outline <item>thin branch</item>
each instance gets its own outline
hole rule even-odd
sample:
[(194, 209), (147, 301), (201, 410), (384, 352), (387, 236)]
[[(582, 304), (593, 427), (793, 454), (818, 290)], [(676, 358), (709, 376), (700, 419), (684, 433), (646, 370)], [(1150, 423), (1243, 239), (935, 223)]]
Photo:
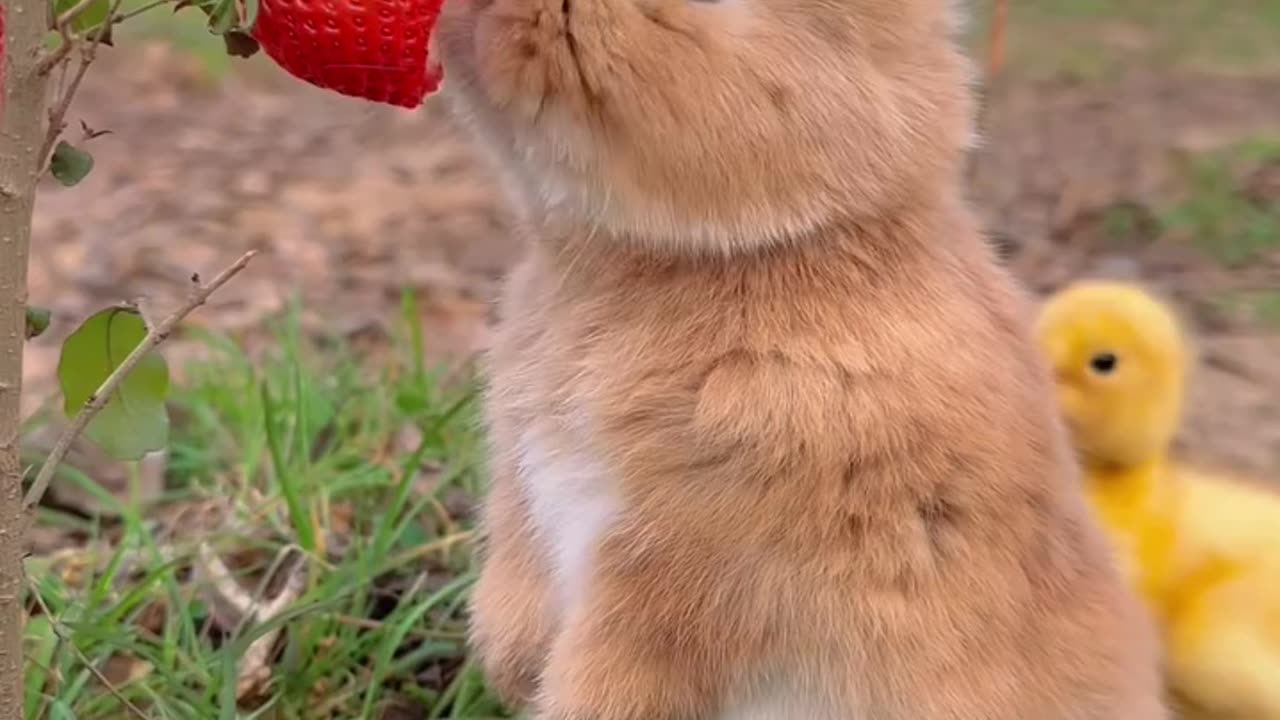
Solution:
[[(82, 47), (80, 63), (69, 84), (49, 112), (49, 123), (45, 139), (39, 156), (43, 174), (50, 161), (50, 154), (66, 126), (65, 119), (77, 91), (96, 55), (97, 48), (108, 32), (124, 0), (114, 0), (104, 21), (94, 32), (90, 44), (86, 47)], [(64, 41), (60, 48), (70, 48), (71, 44), (64, 33)], [(60, 62), (65, 59), (65, 55), (56, 61)], [(49, 64), (46, 72), (55, 65)]]
[[(1005, 62), (1005, 41), (1008, 13), (1008, 0), (994, 0), (993, 13), (989, 29), (985, 76), (983, 86), (979, 90), (974, 129), (980, 136), (985, 134), (987, 130), (989, 111), (995, 88)], [(981, 151), (970, 153), (966, 170), (966, 179), (969, 184), (973, 184), (977, 174)]]
[(54, 19), (53, 27), (62, 37), (59, 46), (42, 60), (37, 67), (37, 73), (45, 75), (70, 54), (76, 43), (69, 31), (69, 26), (96, 0), (80, 0), (77, 4)]
[(111, 21), (115, 24), (118, 24), (149, 11), (161, 6), (169, 4), (173, 4), (176, 0), (153, 0), (142, 6), (124, 13), (116, 17)]
[(51, 482), (54, 474), (75, 440), (90, 422), (108, 403), (123, 380), (149, 352), (166, 340), (179, 323), (197, 308), (205, 304), (210, 296), (246, 267), (257, 252), (250, 250), (206, 284), (200, 284), (197, 276), (193, 278), (193, 286), (189, 297), (180, 307), (149, 330), (146, 336), (98, 388), (59, 438), (37, 475), (24, 500), (25, 507), (29, 509), (37, 505)]
[(991, 27), (988, 51), (988, 73), (992, 78), (999, 74), (1003, 68), (1005, 57), (1005, 37), (1008, 13), (1008, 0), (995, 0), (994, 11)]
[[(410, 638), (429, 641), (436, 640), (462, 643), (466, 641), (467, 633), (461, 630), (452, 631), (410, 628), (405, 634), (405, 638)], [(339, 624), (362, 629), (378, 631), (384, 629), (387, 625), (385, 621), (340, 614), (329, 614), (324, 617)]]
[(32, 596), (50, 622), (50, 627), (61, 642), (70, 647), (84, 665), (117, 701), (132, 715), (140, 720), (151, 720), (149, 716), (136, 706), (127, 698), (115, 686), (77, 646), (66, 633), (66, 629), (59, 618), (54, 615), (44, 600), (39, 589), (31, 578), (26, 579)]

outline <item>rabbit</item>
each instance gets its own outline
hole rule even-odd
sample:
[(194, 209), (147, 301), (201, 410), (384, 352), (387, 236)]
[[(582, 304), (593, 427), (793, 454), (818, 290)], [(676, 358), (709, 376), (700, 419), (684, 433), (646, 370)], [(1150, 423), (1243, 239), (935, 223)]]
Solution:
[(505, 702), (540, 720), (1163, 720), (1155, 629), (1115, 567), (1106, 540), (1089, 513), (1043, 360), (1032, 344), (1028, 301), (991, 255), (960, 187), (963, 157), (974, 142), (969, 64), (955, 46), (956, 9), (945, 0), (459, 0), (445, 5), (431, 43), (447, 74), (441, 96), (494, 162), (519, 214), (527, 251), (505, 281), (485, 366), (484, 412), (492, 480), (480, 517), (480, 573), (471, 598), (470, 640), (492, 688)]

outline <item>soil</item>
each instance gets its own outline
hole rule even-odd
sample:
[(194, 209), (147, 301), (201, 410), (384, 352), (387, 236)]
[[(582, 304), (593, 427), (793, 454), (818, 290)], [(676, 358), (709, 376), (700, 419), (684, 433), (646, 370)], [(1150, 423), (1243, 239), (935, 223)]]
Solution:
[[(266, 320), (299, 295), (308, 331), (361, 337), (376, 348), (387, 333), (403, 288), (418, 292), (431, 351), (440, 359), (462, 357), (483, 345), (495, 285), (520, 250), (505, 204), (483, 161), (432, 103), (416, 113), (364, 104), (301, 85), (262, 65), (213, 83), (195, 60), (160, 44), (106, 54), (79, 97), (71, 121), (112, 132), (89, 142), (98, 169), (81, 185), (67, 190), (51, 185), (39, 195), (29, 296), (54, 310), (54, 329), (28, 346), (26, 412), (57, 395), (53, 379), (58, 345), (78, 320), (104, 304), (140, 297), (162, 309), (181, 299), (194, 272), (209, 277), (250, 247), (262, 251), (248, 270), (192, 317), (189, 323), (224, 329), (252, 347), (267, 338)], [(1193, 323), (1204, 351), (1182, 444), (1186, 452), (1210, 462), (1280, 477), (1280, 333), (1262, 323), (1221, 312), (1217, 298), (1234, 291), (1280, 288), (1280, 253), (1273, 250), (1243, 269), (1229, 270), (1188, 242), (1157, 231), (1156, 210), (1185, 190), (1180, 168), (1186, 157), (1264, 132), (1280, 138), (1280, 78), (1212, 77), (1135, 72), (1099, 83), (1002, 80), (988, 95), (986, 145), (977, 159), (972, 195), (1017, 277), (1039, 294), (1081, 275), (1135, 275), (1176, 300)], [(1247, 181), (1264, 202), (1280, 202), (1280, 168), (1263, 168)], [(1121, 243), (1102, 229), (1117, 207), (1137, 219)], [(197, 347), (180, 340), (167, 348), (176, 369)]]

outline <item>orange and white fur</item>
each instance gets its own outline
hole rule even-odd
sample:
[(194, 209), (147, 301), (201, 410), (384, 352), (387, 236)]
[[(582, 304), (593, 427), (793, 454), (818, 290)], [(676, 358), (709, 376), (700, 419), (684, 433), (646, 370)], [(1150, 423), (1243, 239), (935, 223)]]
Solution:
[(1149, 720), (1163, 718), (1153, 630), (1109, 559), (1106, 541), (1090, 518), (1040, 355), (1031, 344), (1024, 300), (995, 265), (961, 196), (960, 167), (971, 136), (967, 66), (950, 41), (953, 7), (935, 0), (450, 0), (433, 39), (447, 72), (445, 96), (501, 167), (530, 233), (527, 254), (508, 281), (488, 365), (493, 484), (485, 506), (483, 568), (473, 598), (473, 641), (490, 681), (504, 698), (541, 720)]

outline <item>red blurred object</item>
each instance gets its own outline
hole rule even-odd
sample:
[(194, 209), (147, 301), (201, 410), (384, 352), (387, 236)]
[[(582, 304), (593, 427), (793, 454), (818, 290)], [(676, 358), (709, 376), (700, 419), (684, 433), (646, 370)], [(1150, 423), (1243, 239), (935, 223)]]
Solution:
[(410, 108), (418, 107), (426, 96), (438, 89), (444, 76), (439, 64), (429, 63), (427, 46), (444, 0), (260, 0), (259, 13), (251, 33), (269, 57), (290, 74), (313, 85), (353, 97)]

